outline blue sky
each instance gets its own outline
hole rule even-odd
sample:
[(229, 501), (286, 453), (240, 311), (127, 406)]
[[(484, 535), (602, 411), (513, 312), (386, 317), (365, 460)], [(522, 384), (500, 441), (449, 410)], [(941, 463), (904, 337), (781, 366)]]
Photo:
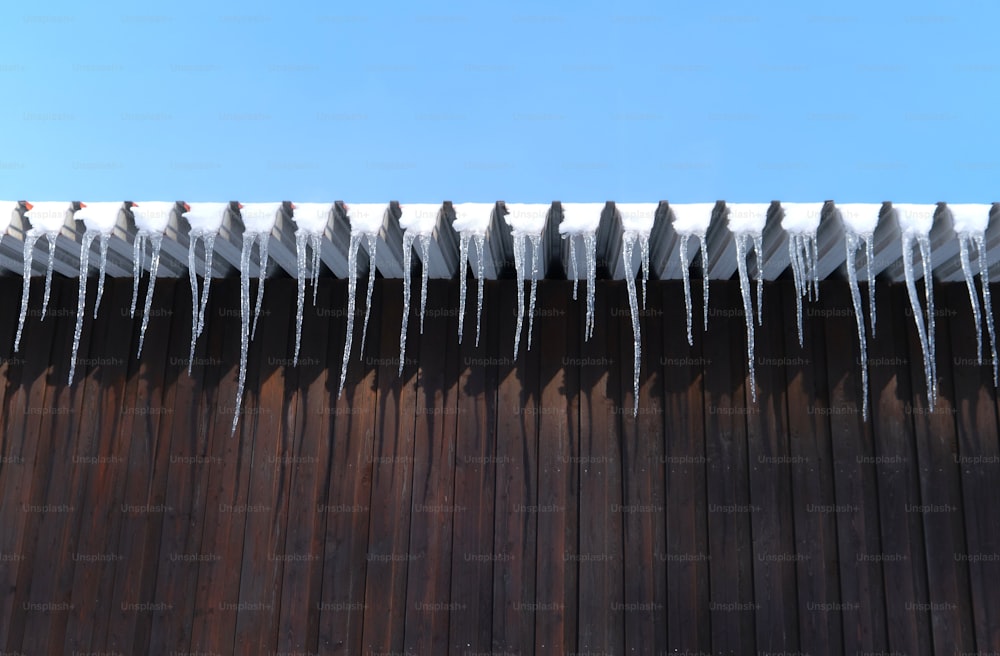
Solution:
[(1000, 65), (989, 31), (1000, 18), (1000, 4), (966, 0), (951, 6), (922, 2), (646, 2), (368, 2), (346, 12), (341, 3), (247, 1), (216, 10), (210, 3), (181, 0), (159, 6), (107, 1), (94, 8), (74, 2), (23, 3), (2, 9), (5, 35), (0, 42), (0, 82), (8, 95), (0, 112), (0, 198), (110, 200), (266, 200), (375, 202), (504, 201), (817, 201), (989, 202), (1000, 200), (1000, 132), (995, 128)]

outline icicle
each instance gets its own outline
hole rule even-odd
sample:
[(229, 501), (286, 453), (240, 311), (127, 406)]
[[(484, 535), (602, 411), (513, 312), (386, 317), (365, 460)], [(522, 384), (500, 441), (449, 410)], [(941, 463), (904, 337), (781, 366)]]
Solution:
[(201, 335), (204, 329), (210, 286), (212, 278), (212, 263), (216, 233), (204, 235), (205, 265), (204, 285), (203, 287), (199, 313), (198, 330), (198, 336)]
[(873, 242), (874, 238), (873, 233), (867, 233), (862, 236), (865, 244), (866, 258), (866, 267), (868, 280), (868, 284), (870, 321), (872, 336), (873, 340), (876, 335), (876, 299), (875, 297), (876, 289), (873, 270), (874, 259), (873, 258)]
[(763, 267), (764, 263), (763, 258), (762, 233), (757, 233), (753, 235), (753, 241), (756, 258), (757, 280), (757, 310), (758, 326), (762, 326), (763, 292)]
[(191, 375), (196, 343), (198, 335), (199, 309), (199, 293), (197, 281), (196, 266), (195, 248), (197, 237), (196, 233), (191, 233), (189, 242), (188, 263), (189, 278), (190, 282), (192, 297), (192, 326), (190, 352), (188, 374)]
[(646, 307), (646, 293), (649, 274), (649, 234), (640, 234), (638, 238), (640, 246), (642, 274), (642, 307), (644, 311)]
[(250, 338), (254, 340), (263, 299), (268, 256), (268, 249), (270, 237), (270, 233), (257, 234), (259, 254), (259, 269), (257, 293)]
[(934, 402), (930, 406), (932, 410), (938, 398), (938, 381), (936, 363), (936, 344), (935, 333), (936, 315), (933, 292), (933, 283), (931, 253), (929, 235), (918, 235), (917, 240), (921, 254), (923, 267), (926, 301), (927, 299), (927, 321), (928, 343), (930, 358), (931, 384)]
[(361, 235), (352, 233), (350, 237), (348, 257), (348, 302), (346, 336), (343, 356), (340, 386), (338, 392), (338, 398), (341, 397), (346, 378), (352, 343), (356, 302), (357, 272), (357, 256), (360, 243)]
[(51, 284), (54, 264), (56, 241), (58, 233), (53, 231), (46, 234), (49, 245), (49, 255), (45, 279), (45, 283), (42, 309), (41, 314), (41, 321), (45, 319), (51, 291)]
[(868, 362), (862, 301), (859, 288), (856, 264), (856, 255), (859, 247), (858, 236), (848, 230), (845, 234), (846, 260), (845, 261), (858, 332), (862, 374), (862, 409), (863, 418), (867, 421), (868, 413)]
[(317, 302), (317, 298), (320, 269), (320, 261), (322, 245), (322, 234), (309, 234), (309, 240), (312, 250), (312, 258), (311, 281), (313, 293), (313, 305), (315, 306)]
[(514, 349), (514, 360), (518, 356), (520, 337), (522, 329), (524, 316), (524, 278), (525, 274), (524, 267), (525, 252), (526, 244), (525, 245), (526, 237), (522, 234), (513, 235), (513, 242), (515, 265), (517, 280), (517, 292), (518, 310)]
[(587, 325), (586, 338), (589, 342), (589, 338), (593, 336), (595, 322), (594, 309), (596, 286), (596, 238), (594, 234), (586, 232), (583, 236), (585, 245), (587, 262)]
[[(214, 250), (215, 234), (204, 234), (192, 233), (189, 245), (188, 264), (192, 295), (193, 312), (192, 319), (192, 334), (188, 373), (191, 374), (196, 344), (198, 338), (204, 330), (206, 309), (208, 301), (212, 269), (212, 262)], [(202, 237), (205, 254), (205, 267), (204, 284), (199, 303), (199, 296), (196, 269), (195, 246), (198, 235)]]
[(77, 309), (68, 380), (67, 384), (71, 385), (75, 375), (75, 369), (85, 311), (86, 298), (87, 276), (89, 269), (89, 251), (93, 240), (97, 237), (97, 233), (92, 231), (86, 231), (82, 237), (81, 243), (80, 268)]
[(477, 278), (477, 320), (476, 347), (478, 348), (480, 340), (481, 326), (481, 320), (484, 296), (483, 282), (484, 276), (484, 257), (485, 237), (482, 235), (475, 235), (474, 240), (477, 250), (478, 255)]
[(699, 236), (702, 263), (703, 283), (703, 309), (704, 331), (708, 330), (709, 304), (709, 292), (710, 286), (709, 282), (708, 265), (707, 242), (705, 233)]
[(241, 348), (237, 390), (231, 431), (231, 435), (235, 435), (235, 431), (240, 417), (244, 391), (248, 355), (250, 324), (250, 300), (249, 275), (250, 257), (252, 246), (258, 235), (251, 233), (244, 233), (240, 265), (240, 280)]
[[(623, 236), (623, 254), (625, 266), (625, 276), (627, 287), (633, 331), (633, 347), (634, 351), (633, 372), (633, 398), (634, 402), (633, 417), (637, 416), (638, 410), (640, 369), (641, 357), (641, 341), (640, 326), (636, 288), (632, 266), (633, 249), (636, 238), (636, 233), (626, 232)], [(688, 326), (690, 340), (690, 310)]]
[(574, 234), (571, 233), (567, 235), (570, 245), (570, 255), (571, 275), (573, 282), (573, 301), (577, 300), (578, 294), (578, 270)]
[(297, 366), (301, 343), (301, 336), (303, 320), (303, 309), (305, 298), (306, 256), (307, 240), (307, 234), (301, 230), (297, 230), (295, 234), (296, 244), (296, 252), (297, 272), (296, 270), (297, 288), (296, 325), (296, 336), (293, 360), (293, 366)]
[(415, 239), (415, 235), (409, 232), (404, 232), (403, 239), (403, 252), (404, 260), (403, 264), (404, 284), (403, 292), (404, 304), (400, 338), (400, 349), (399, 368), (398, 375), (402, 375), (405, 359), (405, 353), (407, 337), (407, 330), (410, 307), (411, 270), (412, 254), (412, 250)]
[[(811, 235), (812, 257), (812, 273), (813, 289), (814, 295), (812, 300), (819, 301), (819, 284), (818, 263), (819, 259), (818, 252), (818, 240), (816, 235)], [(874, 293), (873, 289), (870, 293)]]
[(529, 321), (527, 349), (530, 351), (532, 343), (533, 323), (535, 312), (535, 307), (537, 292), (537, 283), (538, 265), (540, 258), (540, 245), (541, 239), (540, 235), (530, 235), (529, 237), (532, 247), (532, 259), (531, 284), (529, 310)]
[[(750, 283), (747, 268), (747, 263), (750, 235), (739, 233), (734, 236), (737, 252), (737, 260), (747, 331), (747, 346), (749, 383), (752, 401), (756, 404), (755, 364), (754, 359), (754, 317), (750, 288)], [(760, 298), (758, 294), (758, 303)]]
[[(902, 240), (902, 251), (906, 281), (910, 303), (922, 348), (924, 359), (924, 371), (927, 384), (928, 408), (933, 411), (936, 394), (934, 378), (933, 357), (928, 330), (925, 326), (925, 322), (916, 287), (913, 265), (913, 246), (914, 236), (904, 233)], [(928, 309), (932, 311), (932, 285), (925, 282), (928, 298)], [(926, 260), (923, 266), (927, 267)]]
[(979, 303), (979, 299), (974, 280), (974, 274), (972, 270), (969, 255), (969, 248), (970, 236), (966, 233), (961, 233), (957, 235), (960, 248), (960, 258), (964, 276), (969, 294), (971, 307), (974, 319), (974, 324), (976, 328), (977, 354), (977, 363), (982, 366), (982, 321)]
[(467, 286), (466, 277), (466, 269), (468, 258), (468, 251), (470, 235), (464, 232), (460, 234), (460, 268), (459, 272), (460, 290), (458, 324), (458, 340), (460, 345), (462, 343), (466, 297)]
[(814, 235), (794, 233), (790, 233), (788, 245), (796, 293), (796, 305), (798, 336), (800, 347), (804, 344), (803, 321), (803, 299), (813, 300), (813, 295), (816, 277), (816, 270), (812, 247), (814, 240)]
[(137, 359), (141, 354), (144, 341), (144, 337), (149, 321), (151, 308), (155, 287), (155, 282), (159, 264), (162, 241), (162, 234), (156, 233), (150, 235), (152, 251), (150, 271), (148, 285), (146, 292), (137, 354)]
[(28, 308), (30, 289), (31, 272), (34, 246), (41, 235), (30, 230), (25, 235), (23, 246), (23, 281), (22, 299), (20, 311), (18, 327), (15, 340), (14, 351), (18, 351)]
[(693, 346), (692, 325), (692, 302), (690, 286), (689, 259), (688, 261), (687, 247), (690, 235), (685, 233), (680, 236), (680, 246), (679, 251), (681, 262), (681, 268), (685, 298), (687, 330), (687, 338), (689, 346)]
[(990, 339), (994, 384), (996, 388), (1000, 382), (998, 378), (998, 363), (996, 339), (991, 303), (990, 285), (988, 267), (986, 256), (986, 242), (984, 233), (980, 233), (975, 236), (977, 248), (977, 256), (980, 266), (980, 281), (983, 292), (983, 309)]
[(422, 256), (421, 269), (422, 279), (420, 313), (420, 332), (423, 336), (424, 319), (428, 287), (429, 269), (429, 255), (430, 235), (426, 234), (420, 234), (420, 240)]
[(367, 243), (369, 255), (369, 274), (368, 283), (366, 291), (366, 305), (361, 345), (359, 349), (359, 360), (363, 355), (363, 353), (366, 342), (367, 329), (371, 307), (372, 294), (375, 281), (376, 267), (376, 255), (377, 239), (375, 234), (371, 233), (367, 233)]
[(142, 271), (141, 260), (144, 254), (145, 248), (145, 234), (142, 232), (137, 232), (133, 245), (133, 293), (130, 310), (130, 317), (134, 318), (137, 304), (139, 289), (139, 283)]
[(98, 280), (98, 287), (94, 311), (94, 318), (96, 319), (103, 294), (106, 269), (108, 243), (111, 235), (101, 233), (100, 236), (100, 258)]

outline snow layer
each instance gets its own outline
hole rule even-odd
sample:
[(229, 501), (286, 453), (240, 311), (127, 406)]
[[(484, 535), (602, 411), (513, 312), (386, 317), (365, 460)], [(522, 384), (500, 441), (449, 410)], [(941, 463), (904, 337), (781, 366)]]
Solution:
[(615, 206), (618, 212), (622, 223), (622, 227), (625, 232), (632, 232), (641, 235), (649, 235), (652, 229), (657, 209), (658, 209), (658, 203), (616, 203)]
[(401, 205), (401, 216), (399, 220), (400, 226), (409, 233), (416, 235), (431, 235), (436, 224), (438, 215), (442, 206), (435, 204), (409, 204), (404, 206)]
[(893, 204), (900, 229), (904, 234), (915, 235), (928, 235), (933, 225), (933, 220), (937, 205), (903, 204)]
[(175, 203), (167, 201), (146, 201), (137, 203), (131, 209), (138, 229), (153, 234), (162, 234), (168, 225)]
[(453, 226), (454, 230), (460, 233), (484, 235), (488, 230), (495, 203), (462, 203), (453, 205), (456, 216)]
[[(348, 209), (348, 214), (350, 222), (352, 234), (378, 234), (383, 226), (387, 206), (383, 204), (351, 204)], [(406, 214), (405, 209), (403, 214)]]
[(987, 229), (989, 222), (991, 208), (991, 204), (948, 204), (947, 206), (951, 213), (953, 220), (953, 226), (956, 233), (983, 233)]
[(229, 203), (223, 202), (199, 202), (190, 204), (191, 210), (184, 215), (190, 226), (192, 232), (203, 234), (217, 234), (222, 225)]
[(119, 213), (123, 206), (123, 202), (88, 202), (85, 207), (76, 212), (74, 218), (84, 223), (86, 230), (110, 235), (117, 223)]
[(70, 209), (71, 203), (63, 201), (55, 201), (49, 202), (44, 202), (34, 203), (33, 209), (25, 213), (33, 229), (39, 232), (59, 232), (65, 223), (67, 213)]
[(247, 232), (262, 234), (266, 234), (270, 233), (276, 222), (277, 216), (283, 203), (279, 202), (267, 202), (265, 203), (248, 203), (244, 204), (240, 212), (243, 224)]
[(693, 204), (671, 204), (670, 209), (674, 216), (673, 228), (678, 234), (700, 235), (705, 234), (710, 224), (715, 203), (695, 203)]
[(769, 203), (741, 203), (739, 204), (728, 204), (728, 226), (731, 232), (740, 233), (761, 234), (765, 225)]
[(781, 224), (783, 229), (788, 233), (801, 234), (815, 234), (819, 225), (823, 206), (822, 202), (814, 203), (782, 203), (783, 217)]
[(541, 235), (544, 228), (547, 214), (550, 208), (550, 204), (538, 204), (504, 203), (508, 213), (504, 218), (511, 229), (513, 235)]
[(846, 228), (857, 235), (861, 235), (874, 233), (878, 223), (882, 204), (874, 203), (849, 203), (847, 204), (837, 204), (836, 207)]
[(303, 231), (308, 234), (317, 234), (322, 235), (325, 231), (329, 219), (329, 215), (332, 205), (324, 203), (295, 203), (295, 208), (293, 212), (293, 219), (298, 229)]
[(558, 228), (560, 235), (575, 234), (594, 234), (599, 226), (601, 215), (605, 206), (605, 203), (561, 203), (563, 214), (563, 219)]

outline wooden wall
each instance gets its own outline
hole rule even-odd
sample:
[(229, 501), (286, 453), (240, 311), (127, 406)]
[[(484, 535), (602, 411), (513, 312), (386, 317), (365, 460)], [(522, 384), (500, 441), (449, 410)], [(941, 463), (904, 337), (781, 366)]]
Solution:
[(337, 397), (347, 307), (345, 282), (322, 279), (317, 310), (307, 305), (300, 365), (293, 368), (295, 282), (268, 280), (263, 315), (250, 351), (246, 403), (236, 437), (230, 436), (239, 354), (238, 279), (216, 280), (192, 376), (187, 375), (191, 306), (188, 280), (159, 280), (142, 360), (135, 360), (139, 321), (130, 319), (131, 280), (109, 280), (97, 321), (91, 320), (95, 283), (91, 287), (75, 385), (66, 386), (78, 281), (56, 278), (48, 319), (40, 321), (41, 280), (33, 280), (32, 307), (20, 353), (12, 353), (21, 280), (0, 278), (0, 422), (0, 653), (509, 654), (983, 653), (1000, 649), (1000, 469), (996, 396), (989, 368), (975, 366), (975, 339), (965, 286), (938, 287), (940, 403), (932, 414), (926, 408), (922, 358), (903, 287), (879, 286), (877, 337), (869, 342), (872, 416), (861, 419), (857, 336), (846, 283), (824, 282), (820, 302), (807, 307), (805, 347), (799, 348), (791, 283), (766, 285), (764, 326), (757, 331), (758, 402), (751, 404), (746, 383), (745, 329), (738, 285), (713, 282), (709, 331), (703, 334), (697, 285), (694, 347), (686, 343), (681, 284), (651, 283), (644, 317), (640, 415), (632, 419), (632, 329), (624, 283), (599, 283), (594, 338), (583, 340), (584, 308), (566, 281), (540, 283), (532, 347), (513, 360), (516, 290), (513, 281), (488, 283), (481, 343), (475, 347), (475, 287), (470, 285), (464, 342), (457, 343), (458, 282), (432, 281), (422, 336), (414, 292), (405, 373), (397, 377), (401, 281), (378, 281), (364, 355), (359, 354), (363, 304), (359, 304), (347, 388)]

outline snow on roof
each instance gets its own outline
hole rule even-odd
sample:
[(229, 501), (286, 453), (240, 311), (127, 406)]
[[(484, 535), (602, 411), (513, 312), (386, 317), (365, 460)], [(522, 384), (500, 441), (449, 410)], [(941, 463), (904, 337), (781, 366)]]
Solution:
[(327, 203), (294, 203), (293, 219), (298, 229), (310, 234), (323, 234), (329, 221), (329, 214), (333, 204)]
[(388, 204), (351, 204), (348, 208), (348, 215), (350, 222), (352, 234), (377, 234), (381, 229), (383, 225)]
[(506, 222), (510, 227), (513, 235), (540, 235), (544, 228), (547, 215), (551, 206), (547, 204), (504, 203), (508, 212), (504, 218)]
[(644, 235), (649, 235), (652, 229), (659, 203), (616, 203), (615, 207), (619, 214), (624, 231), (636, 233)]
[(110, 235), (117, 223), (119, 213), (124, 204), (120, 202), (94, 202), (88, 203), (74, 214), (74, 218), (84, 223), (86, 230)]
[(877, 226), (882, 205), (878, 203), (851, 203), (843, 204), (837, 203), (836, 207), (845, 226), (850, 231), (859, 235), (873, 233)]
[(405, 205), (400, 205), (401, 213), (399, 221), (400, 225), (405, 231), (420, 235), (430, 235), (433, 231), (436, 224), (438, 215), (441, 209), (441, 205), (437, 204), (409, 204)]
[(489, 228), (492, 213), (495, 207), (495, 203), (461, 203), (452, 205), (456, 215), (453, 225), (454, 230), (460, 233), (475, 234), (485, 234)]
[(673, 226), (675, 231), (680, 234), (699, 235), (705, 234), (709, 226), (716, 203), (693, 203), (691, 204), (670, 204), (670, 209), (674, 216)]
[(952, 215), (953, 223), (953, 227), (956, 233), (984, 233), (988, 226), (990, 217), (991, 205), (987, 204), (948, 204), (947, 206)]
[(901, 230), (904, 234), (919, 235), (928, 235), (933, 225), (933, 220), (936, 209), (936, 205), (907, 204), (902, 203), (893, 205)]
[(71, 210), (71, 203), (67, 201), (46, 201), (35, 203), (33, 209), (25, 213), (33, 229), (44, 232), (59, 232), (65, 223), (67, 215)]
[(782, 227), (786, 232), (800, 234), (814, 234), (819, 225), (824, 203), (783, 203), (781, 205), (783, 212)]
[(277, 217), (282, 205), (282, 202), (264, 202), (262, 203), (245, 203), (242, 208), (240, 214), (242, 221), (247, 232), (258, 234), (265, 234), (270, 233), (276, 223)]
[(600, 223), (600, 218), (606, 203), (561, 203), (563, 214), (563, 219), (558, 227), (559, 233), (563, 235), (576, 234), (591, 234), (595, 233)]
[(728, 214), (728, 227), (734, 233), (750, 233), (759, 234), (763, 231), (766, 221), (769, 203), (741, 203), (737, 204), (727, 204)]
[(197, 202), (190, 204), (191, 210), (185, 213), (184, 217), (191, 227), (192, 232), (207, 234), (217, 233), (222, 226), (229, 203), (225, 202)]
[(169, 223), (171, 215), (176, 203), (165, 201), (143, 201), (137, 203), (131, 208), (136, 226), (139, 230), (153, 234), (160, 234), (165, 231)]

